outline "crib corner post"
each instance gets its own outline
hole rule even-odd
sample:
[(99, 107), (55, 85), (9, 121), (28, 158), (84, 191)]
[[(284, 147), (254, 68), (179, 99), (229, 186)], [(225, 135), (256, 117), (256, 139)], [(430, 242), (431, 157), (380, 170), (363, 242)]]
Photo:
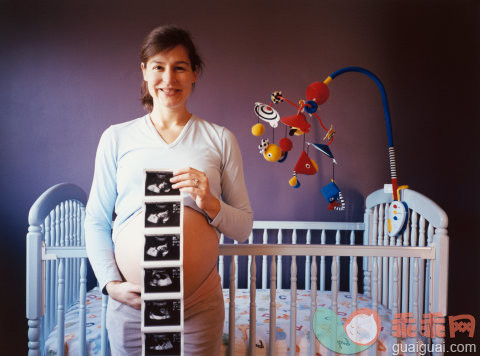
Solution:
[(28, 320), (28, 356), (41, 355), (41, 323), (40, 319), (42, 314), (42, 287), (41, 283), (42, 279), (42, 258), (41, 254), (42, 248), (42, 238), (41, 227), (36, 225), (29, 225), (28, 232), (26, 238), (26, 317)]
[(449, 249), (449, 239), (447, 230), (443, 228), (437, 229), (433, 238), (433, 245), (435, 249), (434, 271), (434, 285), (433, 289), (435, 296), (433, 303), (433, 312), (440, 313), (444, 316), (447, 315), (448, 275)]

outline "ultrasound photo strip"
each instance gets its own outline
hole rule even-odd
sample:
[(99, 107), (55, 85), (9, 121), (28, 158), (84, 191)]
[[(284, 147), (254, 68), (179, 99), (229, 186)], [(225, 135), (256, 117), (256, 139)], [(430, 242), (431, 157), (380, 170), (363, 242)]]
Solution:
[(173, 176), (173, 170), (155, 169), (145, 169), (144, 174), (144, 244), (142, 264), (143, 269), (142, 282), (141, 305), (142, 355), (158, 355), (183, 356), (183, 318), (184, 314), (183, 295), (183, 197), (179, 189), (173, 189), (169, 179)]

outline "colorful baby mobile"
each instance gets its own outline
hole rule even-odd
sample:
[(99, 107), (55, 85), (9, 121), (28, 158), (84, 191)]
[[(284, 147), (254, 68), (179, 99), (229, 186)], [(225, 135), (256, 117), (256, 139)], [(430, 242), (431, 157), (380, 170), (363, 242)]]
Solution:
[[(309, 155), (310, 145), (330, 158), (333, 166), (337, 163), (329, 147), (334, 140), (335, 132), (332, 125), (327, 129), (317, 113), (319, 105), (325, 103), (329, 96), (329, 90), (326, 82), (314, 82), (307, 87), (304, 99), (300, 100), (298, 106), (284, 96), (280, 90), (272, 93), (270, 98), (272, 106), (257, 102), (254, 109), (258, 122), (252, 128), (252, 135), (257, 136), (263, 136), (265, 132), (265, 125), (260, 120), (266, 122), (274, 129), (278, 127), (280, 122), (284, 124), (285, 130), (283, 137), (279, 140), (278, 146), (275, 142), (275, 129), (271, 141), (267, 138), (263, 138), (258, 148), (265, 159), (270, 162), (284, 162), (293, 147), (293, 143), (289, 136), (304, 136), (303, 150), (293, 170), (293, 176), (288, 183), (295, 188), (301, 187), (297, 174), (312, 175), (318, 173), (318, 165)], [(345, 204), (342, 193), (336, 184), (332, 172), (332, 178), (330, 183), (322, 189), (322, 193), (329, 204), (327, 209), (334, 210), (345, 210)], [(312, 143), (306, 141), (306, 134), (310, 132), (311, 125), (309, 121), (312, 117), (316, 118), (325, 132), (323, 143)], [(296, 109), (294, 115), (281, 117), (277, 111), (273, 108), (273, 104), (278, 104), (286, 101)]]
[[(392, 193), (395, 206), (401, 206), (399, 199), (400, 196), (396, 173), (396, 163), (392, 129), (386, 93), (382, 83), (372, 72), (360, 67), (346, 67), (334, 72), (322, 82), (313, 82), (306, 88), (305, 99), (299, 100), (298, 105), (289, 100), (279, 91), (273, 92), (270, 97), (271, 104), (255, 103), (254, 111), (257, 117), (257, 123), (252, 128), (252, 135), (262, 137), (265, 133), (265, 126), (260, 120), (268, 123), (273, 129), (272, 141), (264, 137), (258, 147), (265, 160), (272, 162), (284, 162), (294, 145), (290, 137), (303, 135), (303, 150), (293, 170), (293, 177), (289, 180), (289, 184), (296, 189), (300, 186), (299, 174), (312, 175), (318, 173), (318, 165), (309, 155), (310, 146), (332, 159), (332, 181), (321, 189), (322, 193), (329, 204), (328, 208), (332, 210), (345, 210), (345, 204), (343, 196), (334, 179), (334, 168), (337, 163), (330, 148), (336, 133), (333, 126), (326, 127), (317, 113), (320, 106), (329, 99), (329, 90), (328, 85), (339, 75), (349, 72), (355, 72), (365, 74), (375, 82), (381, 94), (387, 130), (388, 146), (388, 153), (390, 168)], [(305, 137), (310, 131), (311, 126), (309, 119), (316, 118), (321, 127), (325, 132), (322, 142), (308, 142)], [(286, 102), (296, 109), (294, 115), (281, 117), (272, 105)], [(286, 131), (277, 146), (275, 140), (275, 129), (279, 127), (279, 122), (283, 123)], [(397, 236), (402, 228), (389, 230), (391, 236)], [(404, 217), (399, 225), (404, 226)], [(392, 221), (398, 218), (392, 215)], [(397, 209), (395, 213), (399, 214)]]

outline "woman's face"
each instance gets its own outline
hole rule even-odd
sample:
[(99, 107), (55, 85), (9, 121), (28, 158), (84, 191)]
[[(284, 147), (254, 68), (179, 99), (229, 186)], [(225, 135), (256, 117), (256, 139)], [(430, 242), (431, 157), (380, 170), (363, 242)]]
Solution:
[(192, 84), (196, 82), (197, 72), (192, 70), (190, 61), (186, 50), (181, 44), (170, 50), (160, 52), (149, 58), (146, 64), (142, 63), (141, 68), (143, 73), (143, 77), (147, 84), (149, 92), (153, 99), (154, 108), (158, 106), (171, 109), (182, 108), (186, 107), (186, 101), (192, 90)]

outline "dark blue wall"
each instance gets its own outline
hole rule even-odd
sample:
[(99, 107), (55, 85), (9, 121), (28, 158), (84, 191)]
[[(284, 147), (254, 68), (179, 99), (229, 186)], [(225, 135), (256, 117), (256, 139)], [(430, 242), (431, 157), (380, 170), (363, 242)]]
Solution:
[[(480, 220), (475, 184), (479, 169), (477, 138), (479, 130), (479, 1), (296, 1), (203, 2), (179, 1), (145, 1), (134, 4), (127, 1), (104, 1), (99, 5), (76, 1), (2, 1), (0, 5), (0, 163), (0, 222), (2, 286), (2, 311), (1, 354), (16, 355), (26, 346), (25, 296), (25, 238), (29, 205), (48, 187), (63, 181), (74, 182), (89, 191), (93, 170), (94, 155), (101, 132), (110, 125), (144, 115), (138, 100), (141, 77), (137, 53), (143, 36), (156, 25), (174, 23), (186, 27), (192, 32), (206, 60), (206, 69), (188, 105), (197, 115), (230, 128), (238, 137), (246, 166), (245, 172), (256, 219), (325, 220), (361, 221), (364, 196), (389, 181), (384, 118), (378, 92), (372, 81), (358, 74), (341, 76), (330, 85), (331, 97), (320, 113), (326, 125), (334, 124), (337, 134), (333, 149), (339, 164), (336, 170), (336, 179), (346, 198), (349, 209), (341, 214), (327, 211), (319, 188), (329, 182), (331, 167), (327, 159), (316, 156), (321, 173), (313, 177), (302, 176), (302, 188), (293, 191), (287, 183), (300, 149), (301, 139), (295, 140), (295, 148), (286, 164), (266, 163), (257, 152), (258, 139), (250, 135), (250, 128), (256, 121), (253, 111), (254, 101), (267, 101), (271, 91), (281, 89), (290, 100), (301, 99), (308, 83), (320, 80), (341, 67), (355, 65), (370, 69), (382, 79), (389, 95), (400, 182), (430, 197), (446, 210), (450, 219), (451, 248), (449, 314), (478, 313), (479, 288), (477, 275), (471, 273), (479, 252), (478, 232), (474, 227)], [(311, 141), (322, 139), (322, 132), (315, 123)], [(278, 107), (282, 115), (290, 113), (288, 104)]]

